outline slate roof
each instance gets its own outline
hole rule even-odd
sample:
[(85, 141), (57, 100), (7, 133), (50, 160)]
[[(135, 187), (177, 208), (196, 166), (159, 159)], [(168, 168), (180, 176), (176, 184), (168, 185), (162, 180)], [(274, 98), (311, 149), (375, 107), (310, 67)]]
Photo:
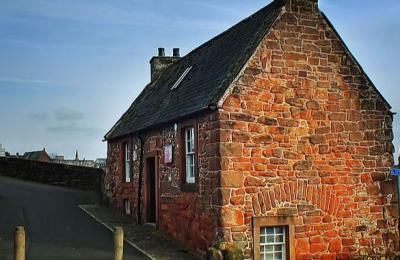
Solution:
[[(175, 120), (208, 109), (216, 104), (247, 62), (280, 13), (281, 5), (275, 1), (241, 22), (197, 48), (167, 68), (157, 80), (147, 85), (131, 106), (114, 126), (106, 135), (104, 139), (108, 140), (129, 134)], [(172, 91), (171, 88), (185, 70), (192, 66), (191, 70), (177, 88)]]
[(41, 155), (44, 155), (46, 158), (51, 159), (49, 155), (48, 155), (46, 151), (40, 150), (42, 151), (35, 151), (29, 152), (25, 152), (23, 156), (22, 157), (23, 159), (32, 160), (39, 160)]
[[(105, 141), (128, 135), (142, 130), (147, 129), (210, 109), (217, 106), (217, 103), (245, 65), (263, 38), (269, 31), (279, 15), (284, 1), (274, 1), (257, 12), (194, 50), (167, 68), (157, 80), (148, 84), (128, 109), (105, 136)], [(339, 38), (345, 48), (367, 79), (373, 88), (390, 110), (391, 106), (382, 95), (361, 67), (327, 17), (321, 12), (323, 16)], [(170, 89), (188, 67), (193, 67), (177, 88), (173, 90)]]

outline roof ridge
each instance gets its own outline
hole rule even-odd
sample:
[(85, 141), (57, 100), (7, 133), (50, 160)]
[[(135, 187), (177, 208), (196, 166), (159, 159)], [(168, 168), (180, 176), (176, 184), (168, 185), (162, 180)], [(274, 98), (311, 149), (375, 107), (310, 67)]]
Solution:
[[(242, 69), (272, 25), (279, 16), (282, 5), (274, 1), (194, 49), (180, 59), (163, 70), (155, 81), (149, 83), (138, 96), (128, 109), (105, 136), (106, 140), (128, 135), (146, 129), (202, 111), (210, 106), (214, 100), (219, 100)], [(180, 82), (180, 86), (171, 92), (171, 88), (185, 70), (190, 66), (194, 66), (184, 81)]]
[(238, 26), (246, 22), (255, 16), (259, 15), (261, 13), (267, 9), (274, 5), (278, 5), (277, 4), (275, 0), (264, 7), (260, 9), (251, 15), (241, 20), (215, 36), (209, 40), (203, 43), (197, 47), (192, 50), (180, 59), (167, 68), (169, 68), (179, 63), (183, 60), (199, 50), (205, 47), (206, 47), (214, 42), (218, 39), (229, 33), (229, 32), (233, 30)]

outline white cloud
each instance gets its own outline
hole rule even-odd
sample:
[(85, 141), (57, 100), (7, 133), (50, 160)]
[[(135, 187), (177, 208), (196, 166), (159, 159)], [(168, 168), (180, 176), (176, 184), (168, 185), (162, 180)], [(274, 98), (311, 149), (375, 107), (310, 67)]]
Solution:
[(15, 0), (0, 4), (0, 19), (13, 20), (29, 20), (35, 17), (39, 17), (55, 19), (67, 19), (77, 21), (87, 22), (99, 24), (109, 24), (135, 26), (164, 26), (168, 24), (170, 28), (209, 29), (219, 29), (223, 28), (225, 24), (222, 20), (218, 21), (211, 21), (208, 19), (196, 19), (192, 17), (184, 18), (177, 16), (167, 18), (167, 14), (155, 9), (147, 8), (141, 8), (137, 5), (138, 8), (130, 8), (126, 9), (120, 8), (115, 4), (108, 4), (97, 2), (95, 4), (83, 1), (37, 0)]
[(54, 112), (55, 116), (55, 118), (59, 121), (75, 121), (83, 119), (84, 115), (81, 112), (66, 108), (61, 108), (59, 109), (58, 109)]

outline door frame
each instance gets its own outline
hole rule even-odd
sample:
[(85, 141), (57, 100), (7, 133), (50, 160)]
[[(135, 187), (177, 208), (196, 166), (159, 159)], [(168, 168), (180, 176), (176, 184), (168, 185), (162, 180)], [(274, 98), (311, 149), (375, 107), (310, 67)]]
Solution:
[(144, 170), (144, 197), (143, 195), (144, 203), (144, 207), (145, 211), (144, 218), (146, 224), (148, 223), (147, 221), (149, 201), (149, 184), (148, 180), (149, 180), (148, 162), (147, 160), (151, 158), (154, 158), (154, 163), (155, 163), (154, 167), (155, 171), (155, 217), (156, 221), (155, 224), (157, 229), (159, 226), (159, 210), (160, 206), (159, 199), (160, 182), (159, 177), (159, 158), (158, 153), (159, 152), (155, 151), (153, 152), (149, 152), (144, 154), (144, 163), (145, 161)]

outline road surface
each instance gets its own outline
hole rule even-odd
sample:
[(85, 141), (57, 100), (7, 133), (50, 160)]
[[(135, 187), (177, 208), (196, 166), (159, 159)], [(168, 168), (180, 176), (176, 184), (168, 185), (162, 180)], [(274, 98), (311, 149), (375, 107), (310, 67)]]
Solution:
[[(99, 203), (99, 196), (95, 192), (83, 191), (41, 184), (0, 176), (0, 259), (12, 259), (13, 253), (13, 238), (14, 228), (20, 225), (25, 227), (26, 237), (27, 260), (66, 260), (75, 259), (90, 260), (113, 259), (113, 242), (112, 233), (87, 215), (77, 206), (81, 204)], [(125, 243), (125, 259), (147, 259), (145, 256)]]

